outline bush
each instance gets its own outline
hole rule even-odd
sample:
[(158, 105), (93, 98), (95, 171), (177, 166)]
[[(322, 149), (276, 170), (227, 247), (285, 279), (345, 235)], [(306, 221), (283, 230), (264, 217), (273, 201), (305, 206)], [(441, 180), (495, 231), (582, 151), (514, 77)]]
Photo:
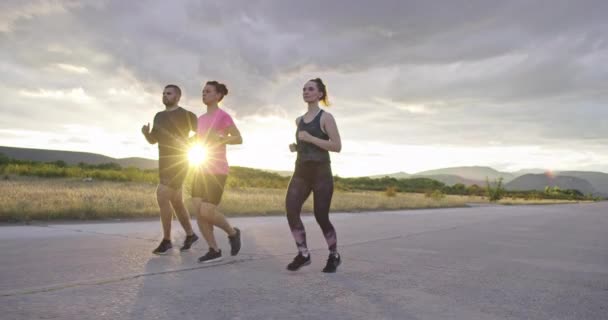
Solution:
[(498, 179), (493, 182), (492, 185), (486, 177), (486, 190), (488, 197), (491, 202), (495, 202), (502, 199), (505, 193), (505, 190), (502, 184), (504, 178), (500, 177)]
[(385, 191), (385, 195), (389, 197), (395, 197), (397, 193), (397, 189), (393, 186), (388, 186)]
[(53, 164), (57, 167), (61, 168), (65, 168), (69, 165), (64, 161), (62, 160), (58, 160), (54, 162), (49, 163), (52, 164)]
[(5, 155), (2, 153), (0, 153), (0, 166), (2, 166), (10, 163), (10, 158), (9, 158)]
[(458, 183), (448, 188), (445, 190), (451, 194), (461, 195), (465, 195), (469, 192), (467, 192), (467, 188), (464, 184), (460, 183)]
[(444, 198), (445, 198), (446, 195), (440, 190), (427, 190), (425, 193), (425, 197), (428, 198), (438, 201)]
[(485, 190), (481, 187), (475, 184), (471, 185), (472, 186), (467, 187), (467, 194), (470, 195), (480, 196), (484, 196), (486, 195)]

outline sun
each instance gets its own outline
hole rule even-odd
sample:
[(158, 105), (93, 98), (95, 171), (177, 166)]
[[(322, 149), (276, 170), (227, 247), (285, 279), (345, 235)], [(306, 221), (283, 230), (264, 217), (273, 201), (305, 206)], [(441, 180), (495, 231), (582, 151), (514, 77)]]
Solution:
[(193, 145), (188, 152), (188, 159), (191, 166), (198, 166), (205, 162), (207, 154), (206, 150), (203, 146), (199, 145)]

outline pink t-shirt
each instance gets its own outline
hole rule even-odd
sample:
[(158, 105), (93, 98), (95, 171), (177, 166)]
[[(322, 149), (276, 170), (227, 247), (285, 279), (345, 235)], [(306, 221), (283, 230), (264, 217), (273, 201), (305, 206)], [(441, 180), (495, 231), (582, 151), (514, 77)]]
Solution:
[[(230, 115), (220, 108), (210, 113), (205, 113), (198, 118), (197, 133), (198, 137), (203, 141), (205, 141), (208, 133), (211, 132), (221, 136), (226, 136), (228, 128), (234, 125), (233, 120)], [(207, 146), (207, 159), (203, 164), (203, 172), (211, 174), (227, 175), (229, 171), (229, 168), (226, 156), (226, 144), (221, 144), (214, 147)]]

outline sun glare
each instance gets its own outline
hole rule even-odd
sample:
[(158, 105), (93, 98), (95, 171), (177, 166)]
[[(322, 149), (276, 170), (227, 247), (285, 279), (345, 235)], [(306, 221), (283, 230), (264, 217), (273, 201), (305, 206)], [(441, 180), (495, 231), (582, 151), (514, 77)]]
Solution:
[(196, 146), (191, 147), (189, 151), (188, 152), (188, 158), (190, 165), (195, 166), (197, 166), (203, 163), (206, 159), (206, 150), (203, 146), (199, 145), (194, 145)]

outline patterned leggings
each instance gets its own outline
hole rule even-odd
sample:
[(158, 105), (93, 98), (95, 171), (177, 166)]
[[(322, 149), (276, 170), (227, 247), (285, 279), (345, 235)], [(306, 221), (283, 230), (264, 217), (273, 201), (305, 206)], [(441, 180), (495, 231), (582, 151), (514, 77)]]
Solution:
[(305, 162), (297, 164), (295, 170), (288, 187), (286, 198), (286, 209), (288, 222), (297, 247), (300, 253), (304, 255), (308, 255), (308, 251), (306, 241), (306, 232), (300, 216), (303, 204), (312, 192), (314, 203), (314, 215), (321, 228), (331, 253), (337, 253), (337, 239), (336, 232), (329, 219), (329, 212), (334, 186), (330, 163)]

